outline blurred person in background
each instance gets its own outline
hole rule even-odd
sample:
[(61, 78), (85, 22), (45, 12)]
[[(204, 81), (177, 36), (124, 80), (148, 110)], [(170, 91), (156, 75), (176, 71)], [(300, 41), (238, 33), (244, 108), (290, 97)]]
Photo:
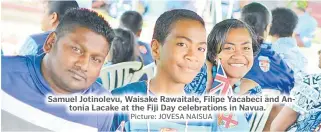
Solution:
[[(243, 91), (251, 88), (257, 84), (261, 86), (263, 94), (274, 95), (289, 94), (294, 85), (294, 78), (293, 71), (288, 66), (284, 60), (272, 49), (271, 44), (265, 42), (269, 32), (271, 20), (271, 15), (269, 10), (263, 5), (259, 3), (254, 2), (247, 5), (242, 9), (241, 16), (241, 20), (242, 20), (252, 27), (257, 36), (257, 40), (261, 48), (259, 53), (255, 58), (253, 66), (249, 72), (245, 76), (241, 83), (240, 89)], [(276, 116), (282, 108), (282, 106), (274, 105), (269, 117), (266, 123), (264, 130), (269, 130), (270, 125)]]
[(298, 18), (296, 14), (291, 10), (286, 8), (277, 8), (272, 10), (272, 19), (273, 17), (272, 23), (269, 34), (272, 36), (272, 49), (278, 53), (279, 53), (282, 59), (286, 61), (288, 66), (294, 71), (294, 75), (295, 75), (299, 72), (303, 72), (305, 71), (305, 67), (308, 63), (307, 60), (297, 45), (296, 39), (293, 37), (293, 33), (296, 26), (298, 22)]
[(294, 35), (297, 41), (297, 45), (300, 47), (311, 47), (313, 37), (315, 36), (315, 32), (317, 28), (317, 22), (309, 13), (306, 9), (307, 9), (308, 5), (308, 0), (299, 0), (301, 1), (296, 1), (292, 7), (293, 11), (298, 15), (298, 23), (295, 30), (294, 29), (295, 34)]
[(137, 55), (136, 45), (136, 39), (134, 34), (129, 30), (124, 29), (120, 28), (116, 28), (118, 29), (114, 29), (115, 36), (112, 42), (110, 52), (109, 50), (107, 65), (110, 65), (125, 62), (133, 61), (137, 60), (138, 57), (139, 59), (139, 55)]
[[(115, 34), (115, 36), (111, 44), (111, 46), (110, 50), (106, 59), (107, 62), (103, 65), (106, 66), (107, 66), (124, 62), (137, 61), (141, 61), (141, 58), (138, 52), (136, 46), (137, 46), (136, 42), (137, 43), (135, 35), (129, 30), (120, 28), (118, 28), (113, 30)], [(115, 85), (113, 86), (118, 86), (117, 83), (118, 82), (117, 79), (118, 74), (116, 73), (115, 77), (116, 75)], [(137, 70), (129, 71), (131, 72), (135, 72), (141, 70), (142, 66), (143, 68), (143, 64), (142, 62), (141, 68)], [(97, 82), (101, 84), (103, 83), (100, 77), (99, 79), (98, 77)], [(124, 76), (125, 72), (124, 71), (122, 76)], [(106, 76), (110, 76), (109, 74)]]
[[(284, 60), (273, 50), (271, 44), (265, 42), (265, 40), (268, 35), (270, 27), (271, 19), (271, 15), (268, 9), (263, 5), (259, 3), (254, 2), (247, 5), (242, 9), (241, 21), (242, 20), (252, 27), (257, 36), (257, 40), (259, 43), (261, 48), (259, 54), (255, 58), (253, 67), (245, 77), (246, 78), (254, 81), (260, 85), (265, 92), (264, 88), (265, 89), (269, 89), (274, 91), (280, 94), (288, 94), (292, 88), (294, 84), (293, 72), (288, 66)], [(244, 86), (255, 85), (251, 83), (247, 84), (244, 79)]]
[[(231, 18), (239, 19), (240, 17), (240, 13), (243, 7), (251, 2), (249, 1), (251, 0), (233, 0), (232, 11)], [(226, 17), (229, 17), (227, 16), (229, 11), (229, 7), (232, 1), (230, 0), (222, 0), (221, 4), (222, 6), (222, 14), (223, 20), (226, 19), (231, 19)]]
[(137, 44), (138, 44), (135, 48), (137, 47), (141, 57), (142, 57), (144, 65), (147, 65), (155, 61), (152, 59), (151, 49), (150, 45), (146, 43), (139, 40), (139, 38), (141, 35), (143, 24), (143, 20), (142, 16), (139, 12), (133, 11), (127, 11), (123, 13), (120, 18), (120, 28), (124, 27), (125, 28), (129, 29), (134, 33), (137, 38)]
[(73, 0), (65, 1), (55, 1), (43, 0), (43, 15), (41, 21), (41, 28), (44, 33), (34, 34), (29, 36), (25, 42), (22, 45), (18, 53), (18, 55), (32, 55), (45, 53), (43, 51), (43, 45), (47, 38), (50, 33), (55, 30), (58, 25), (60, 21), (63, 17), (66, 11), (73, 8), (79, 8), (77, 1)]

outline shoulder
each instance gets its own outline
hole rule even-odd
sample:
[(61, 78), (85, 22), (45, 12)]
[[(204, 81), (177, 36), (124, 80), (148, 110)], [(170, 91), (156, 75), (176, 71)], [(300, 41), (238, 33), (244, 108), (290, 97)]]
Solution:
[(1, 56), (2, 65), (1, 63), (2, 75), (3, 73), (22, 72), (28, 72), (28, 62), (32, 60), (31, 59), (32, 56)]
[(111, 91), (113, 92), (110, 92), (114, 95), (118, 95), (133, 94), (146, 94), (147, 90), (147, 86), (145, 81), (140, 81), (142, 82), (137, 82), (129, 84), (119, 88), (117, 88)]
[(262, 48), (260, 53), (258, 54), (256, 58), (259, 59), (261, 58), (259, 57), (266, 57), (270, 60), (268, 61), (273, 64), (274, 63), (281, 64), (279, 63), (284, 64), (286, 64), (281, 57), (280, 54), (279, 54), (272, 49), (264, 48)]
[(48, 36), (52, 31), (48, 31), (48, 32), (41, 33), (30, 35), (30, 38), (34, 40), (37, 45), (43, 45), (46, 40)]
[(30, 37), (34, 39), (42, 37), (46, 37), (53, 31), (49, 31), (47, 32), (39, 33), (30, 35)]

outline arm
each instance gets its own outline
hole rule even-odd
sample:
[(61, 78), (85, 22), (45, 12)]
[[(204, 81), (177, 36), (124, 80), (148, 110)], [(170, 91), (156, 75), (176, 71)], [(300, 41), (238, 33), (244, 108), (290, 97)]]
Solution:
[(241, 81), (240, 88), (240, 90), (239, 95), (243, 95), (244, 94), (251, 89), (257, 86), (259, 86), (259, 84), (252, 80), (243, 78)]
[(315, 35), (315, 32), (317, 28), (317, 23), (313, 17), (311, 16), (310, 15), (310, 19), (305, 17), (300, 19), (306, 19), (308, 20), (303, 20), (298, 22), (297, 26), (294, 32), (295, 37), (297, 42), (297, 45), (300, 47), (310, 47), (312, 43), (312, 41)]
[(263, 131), (271, 131), (269, 130), (274, 131), (270, 129), (272, 128), (271, 127), (272, 123), (276, 118), (282, 109), (284, 107), (278, 104), (274, 104), (269, 116), (264, 128)]
[(290, 108), (286, 106), (285, 106), (276, 117), (273, 121), (270, 128), (271, 131), (284, 131), (293, 124), (296, 120), (298, 115), (297, 112), (296, 112)]
[(305, 46), (302, 40), (301, 39), (300, 35), (298, 34), (296, 34), (294, 35), (297, 42), (297, 45), (300, 47), (305, 47)]

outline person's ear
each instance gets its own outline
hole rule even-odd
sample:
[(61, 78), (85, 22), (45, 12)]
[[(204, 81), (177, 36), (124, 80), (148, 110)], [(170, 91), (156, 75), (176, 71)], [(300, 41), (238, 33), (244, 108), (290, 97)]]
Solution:
[(50, 14), (50, 18), (49, 22), (52, 28), (54, 29), (58, 26), (59, 22), (59, 18), (57, 13), (56, 12), (52, 12), (54, 13)]
[(155, 59), (155, 61), (160, 59), (160, 54), (161, 46), (162, 46), (160, 42), (158, 40), (154, 39), (151, 41), (151, 44), (152, 54), (154, 61)]
[(51, 32), (48, 36), (43, 46), (43, 50), (45, 53), (49, 53), (52, 49), (54, 44), (55, 44), (57, 37), (55, 32)]

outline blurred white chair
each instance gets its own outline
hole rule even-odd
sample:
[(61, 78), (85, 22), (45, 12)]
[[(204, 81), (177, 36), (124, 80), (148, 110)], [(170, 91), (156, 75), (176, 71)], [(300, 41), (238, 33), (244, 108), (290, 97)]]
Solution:
[(139, 72), (143, 65), (141, 62), (136, 61), (132, 61), (130, 62), (125, 62), (111, 65), (105, 66), (103, 66), (102, 70), (101, 68), (100, 77), (102, 81), (102, 85), (107, 89), (111, 91), (112, 90), (115, 88), (123, 86), (134, 81), (133, 77), (136, 72)]
[(147, 79), (149, 80), (155, 76), (156, 72), (156, 66), (154, 62), (152, 63), (147, 65), (142, 68), (142, 70), (140, 70), (134, 73), (134, 76), (132, 82), (136, 82), (139, 81), (140, 78), (145, 74), (147, 75)]
[[(254, 114), (251, 116), (255, 118), (251, 118), (250, 122), (249, 122), (251, 130), (250, 131), (250, 132), (254, 132), (258, 131), (262, 132), (263, 131), (267, 121), (269, 117), (273, 107), (273, 104), (266, 104), (266, 107), (264, 112), (251, 112)], [(281, 94), (281, 92), (277, 90), (271, 89), (262, 89), (262, 95), (266, 97), (273, 97), (280, 96)]]

